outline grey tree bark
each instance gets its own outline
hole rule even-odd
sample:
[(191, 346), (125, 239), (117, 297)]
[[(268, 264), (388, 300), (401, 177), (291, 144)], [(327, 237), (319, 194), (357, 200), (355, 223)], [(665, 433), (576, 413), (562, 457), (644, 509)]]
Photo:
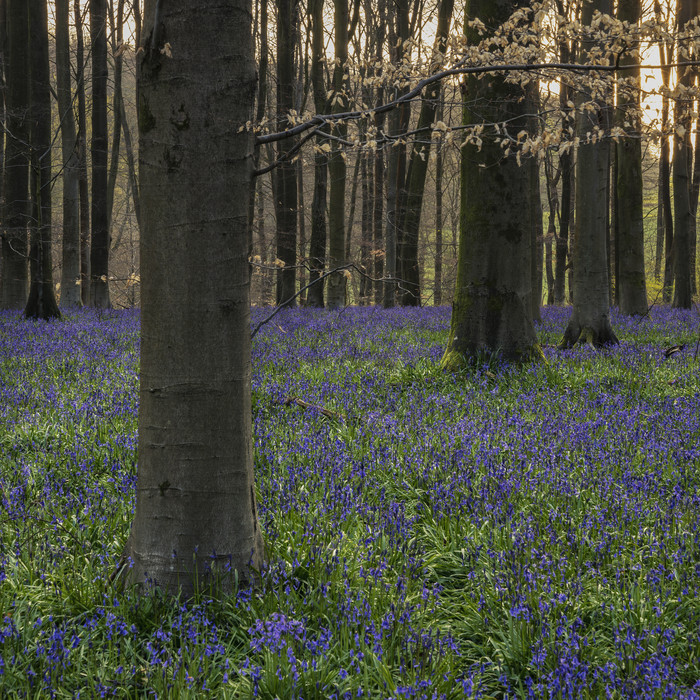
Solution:
[(159, 23), (151, 24), (158, 0), (147, 0), (140, 67), (140, 162), (143, 227), (141, 243), (142, 289), (141, 396), (139, 414), (139, 458), (135, 516), (127, 550), (134, 563), (130, 576), (133, 582), (155, 581), (163, 590), (188, 596), (212, 583), (230, 591), (236, 570), (240, 581), (250, 581), (263, 561), (263, 543), (258, 523), (252, 461), (248, 245), (248, 206), (252, 175), (252, 133), (238, 128), (252, 118), (256, 83), (252, 41), (250, 0), (160, 2)]
[(5, 197), (2, 248), (2, 292), (1, 305), (3, 309), (23, 309), (26, 303), (28, 291), (27, 276), (27, 234), (29, 207), (28, 196), (28, 180), (31, 155), (29, 144), (29, 111), (30, 99), (28, 75), (30, 67), (29, 6), (26, 0), (7, 0), (7, 88), (6, 93), (7, 127), (6, 154), (4, 176), (4, 189)]
[[(609, 292), (606, 242), (607, 238), (607, 208), (609, 152), (607, 144), (599, 135), (605, 130), (607, 122), (604, 106), (593, 102), (593, 97), (588, 86), (581, 85), (579, 95), (579, 104), (588, 103), (591, 110), (577, 111), (576, 132), (580, 142), (577, 155), (576, 170), (576, 225), (573, 250), (573, 311), (560, 346), (569, 347), (584, 341), (595, 346), (599, 346), (618, 342), (609, 321)], [(602, 0), (582, 4), (582, 25), (590, 25), (595, 10), (601, 10)], [(581, 61), (585, 63), (590, 44), (583, 44)]]
[[(618, 86), (619, 121), (631, 123), (626, 136), (618, 141), (616, 147), (617, 180), (615, 208), (616, 216), (616, 243), (615, 247), (616, 279), (616, 296), (621, 312), (630, 315), (641, 315), (647, 313), (647, 299), (644, 251), (644, 228), (641, 130), (641, 106), (640, 101), (641, 73), (639, 69), (630, 68), (621, 72), (626, 84)], [(639, 22), (641, 15), (641, 0), (618, 0), (617, 18), (633, 25)], [(639, 53), (634, 50), (621, 58), (621, 66), (640, 63)]]
[(75, 308), (81, 306), (80, 283), (80, 206), (78, 146), (72, 97), (69, 23), (69, 0), (55, 0), (56, 60), (56, 76), (59, 119), (61, 130), (63, 187), (63, 213), (62, 264), (60, 288), (60, 305), (64, 308)]
[[(682, 95), (675, 100), (675, 127), (673, 157), (673, 200), (674, 222), (673, 261), (674, 293), (673, 298), (673, 307), (690, 309), (692, 305), (691, 276), (691, 251), (690, 236), (693, 229), (691, 203), (691, 181), (692, 159), (691, 120), (693, 99)], [(683, 30), (691, 19), (698, 14), (698, 0), (678, 0), (676, 7), (677, 29)], [(689, 68), (680, 68), (678, 83), (684, 88), (691, 88), (694, 82), (694, 71)], [(683, 45), (679, 41), (678, 58), (685, 61), (689, 58)]]
[[(412, 306), (421, 306), (420, 274), (418, 262), (418, 239), (430, 147), (430, 140), (425, 143), (414, 142), (411, 148), (406, 177), (406, 204), (403, 212), (402, 234), (399, 249), (400, 276), (402, 280), (399, 298), (401, 305)], [(441, 0), (438, 12), (438, 18), (430, 72), (435, 73), (441, 68), (453, 12), (454, 0)], [(428, 130), (435, 121), (440, 93), (440, 85), (436, 82), (426, 90), (421, 103), (421, 109), (418, 120), (417, 131)]]
[(111, 308), (109, 289), (109, 221), (107, 188), (108, 180), (108, 131), (107, 108), (107, 81), (108, 77), (106, 28), (107, 24), (107, 0), (90, 0), (90, 30), (92, 61), (92, 129), (91, 148), (92, 170), (92, 199), (91, 218), (92, 228), (90, 258), (90, 304), (98, 308)]
[[(484, 353), (500, 353), (509, 359), (522, 360), (539, 353), (532, 317), (531, 300), (531, 229), (529, 217), (522, 214), (529, 211), (530, 171), (528, 164), (519, 165), (514, 154), (505, 157), (499, 139), (486, 137), (480, 149), (474, 143), (462, 146), (460, 235), (457, 280), (448, 345), (442, 360), (444, 369), (455, 370), (462, 366), (468, 357)], [(514, 134), (528, 128), (528, 104), (525, 87), (507, 82), (502, 76), (486, 75), (479, 79), (469, 76), (465, 84), (464, 124), (508, 123)], [(529, 6), (525, 0), (468, 0), (465, 12), (466, 18), (479, 18), (487, 27), (496, 28), (518, 8)], [(468, 24), (465, 29), (468, 41), (477, 43), (480, 37)]]
[[(278, 271), (276, 300), (278, 304), (286, 302), (294, 296), (296, 287), (297, 239), (297, 173), (295, 163), (287, 157), (287, 152), (296, 145), (294, 137), (277, 142), (277, 156), (281, 161), (273, 176), (277, 227), (277, 256), (285, 265)], [(295, 71), (294, 66), (294, 54), (298, 13), (298, 0), (277, 0), (277, 72), (278, 76), (277, 93), (277, 115), (282, 130), (289, 126), (288, 114), (295, 108), (294, 97)], [(294, 306), (296, 301), (291, 301), (288, 306)]]
[[(309, 257), (310, 265), (309, 282), (314, 283), (307, 291), (307, 304), (316, 307), (324, 307), (324, 288), (323, 281), (318, 281), (324, 271), (327, 239), (327, 222), (326, 218), (327, 200), (328, 156), (320, 149), (314, 153), (314, 184), (311, 215), (311, 231), (309, 247)], [(327, 107), (326, 86), (324, 76), (324, 41), (323, 0), (311, 0), (309, 9), (312, 26), (311, 82), (315, 109), (318, 114), (326, 113)], [(324, 142), (320, 141), (318, 145), (322, 146)]]
[[(345, 263), (346, 224), (345, 216), (346, 162), (342, 148), (337, 141), (333, 141), (328, 165), (329, 185), (329, 214), (328, 218), (329, 256), (329, 265), (331, 269)], [(349, 36), (348, 32), (349, 16), (348, 0), (334, 0), (335, 15), (334, 26), (335, 62), (333, 77), (331, 104), (331, 112), (345, 112), (349, 103), (346, 92), (347, 82), (347, 68)], [(340, 271), (328, 277), (326, 304), (329, 309), (337, 309), (345, 305), (346, 297), (346, 277)], [(333, 134), (340, 139), (345, 139), (348, 127), (344, 124), (334, 124), (332, 128)]]
[(82, 13), (81, 8), (81, 0), (74, 0), (74, 20), (76, 28), (76, 87), (78, 107), (78, 158), (79, 180), (80, 214), (80, 281), (81, 300), (84, 306), (90, 304), (90, 210), (89, 187), (87, 164), (87, 116), (85, 82), (85, 67)]
[(55, 296), (52, 272), (51, 220), (52, 216), (51, 189), (52, 184), (51, 169), (51, 144), (52, 140), (51, 87), (49, 71), (49, 46), (47, 0), (29, 0), (31, 55), (30, 68), (31, 90), (31, 145), (32, 151), (30, 181), (32, 192), (32, 219), (30, 223), (30, 290), (24, 313), (27, 318), (39, 318), (45, 320), (61, 317)]

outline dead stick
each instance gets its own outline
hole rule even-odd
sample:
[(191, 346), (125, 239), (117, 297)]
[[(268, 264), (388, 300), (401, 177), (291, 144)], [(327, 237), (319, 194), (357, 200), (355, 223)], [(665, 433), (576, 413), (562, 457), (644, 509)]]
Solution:
[(333, 412), (320, 406), (306, 402), (296, 397), (289, 397), (284, 401), (284, 405), (296, 404), (301, 407), (309, 409), (316, 409), (326, 417), (338, 420), (344, 419), (341, 415)]

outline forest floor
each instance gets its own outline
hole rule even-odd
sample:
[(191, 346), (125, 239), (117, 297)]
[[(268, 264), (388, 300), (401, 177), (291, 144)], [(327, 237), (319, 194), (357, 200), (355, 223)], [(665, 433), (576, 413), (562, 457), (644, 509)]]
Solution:
[[(141, 597), (110, 580), (127, 535), (135, 501), (139, 315), (135, 312), (80, 313), (47, 325), (0, 314), (0, 693), (1, 697), (320, 698), (700, 698), (700, 370), (698, 313), (656, 308), (643, 320), (612, 316), (620, 345), (610, 349), (557, 351), (570, 309), (545, 309), (538, 331), (548, 361), (517, 367), (483, 359), (457, 376), (442, 373), (437, 367), (447, 339), (449, 308), (394, 311), (365, 308), (339, 312), (285, 311), (263, 327), (253, 341), (253, 405), (256, 481), (269, 561), (257, 587), (223, 599), (201, 595), (185, 604), (152, 593)], [(253, 309), (254, 325), (270, 311)]]

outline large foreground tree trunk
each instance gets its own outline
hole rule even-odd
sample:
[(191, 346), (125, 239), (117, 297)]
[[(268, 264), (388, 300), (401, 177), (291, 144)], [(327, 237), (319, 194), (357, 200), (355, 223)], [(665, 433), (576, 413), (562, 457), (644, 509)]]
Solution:
[[(448, 346), (442, 361), (443, 368), (458, 369), (470, 355), (499, 352), (510, 359), (525, 359), (538, 349), (532, 317), (531, 298), (531, 230), (529, 217), (530, 169), (527, 163), (519, 165), (514, 155), (505, 156), (498, 139), (485, 138), (482, 147), (469, 143), (462, 147), (460, 236), (457, 281)], [(528, 103), (523, 86), (509, 83), (501, 76), (487, 75), (482, 78), (469, 77), (466, 82), (464, 114), (464, 124), (508, 123), (514, 134), (528, 128)], [(469, 0), (464, 16), (471, 18), (477, 17), (488, 27), (498, 27), (519, 7), (527, 7), (525, 0)], [(475, 44), (479, 36), (467, 25), (467, 38)]]
[[(576, 132), (580, 141), (576, 165), (576, 217), (573, 253), (573, 312), (561, 343), (561, 347), (569, 347), (581, 341), (597, 346), (616, 343), (617, 339), (610, 324), (609, 315), (610, 302), (609, 295), (607, 253), (607, 205), (609, 152), (606, 140), (592, 138), (591, 134), (605, 129), (607, 122), (604, 105), (595, 105), (586, 86), (582, 86), (579, 98), (580, 102), (589, 104), (591, 110), (577, 111)], [(595, 9), (601, 10), (600, 0), (583, 4), (582, 21), (585, 26), (591, 23)], [(584, 64), (587, 59), (585, 48), (581, 60)]]
[[(142, 297), (141, 394), (139, 416), (139, 459), (135, 518), (127, 550), (134, 562), (130, 578), (138, 583), (153, 579), (164, 589), (189, 595), (215, 578), (227, 590), (234, 584), (233, 569), (244, 582), (261, 565), (263, 550), (257, 516), (252, 462), (248, 244), (248, 206), (252, 172), (252, 135), (238, 128), (252, 118), (256, 83), (252, 44), (250, 0), (227, 0), (215, 3), (189, 1), (161, 3), (160, 25), (144, 27), (140, 93), (140, 161), (143, 228), (141, 243)], [(147, 0), (143, 17), (153, 19), (157, 0)], [(172, 48), (172, 58), (161, 52), (166, 40)]]
[(29, 205), (28, 198), (28, 180), (30, 159), (29, 134), (29, 105), (30, 101), (29, 86), (29, 8), (27, 0), (7, 0), (8, 39), (7, 44), (7, 138), (4, 183), (5, 200), (2, 245), (2, 309), (23, 309), (27, 300), (27, 232)]

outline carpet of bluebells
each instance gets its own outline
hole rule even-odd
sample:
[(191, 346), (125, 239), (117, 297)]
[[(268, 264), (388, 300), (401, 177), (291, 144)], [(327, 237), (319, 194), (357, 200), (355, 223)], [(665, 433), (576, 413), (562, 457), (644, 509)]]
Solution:
[[(253, 343), (253, 399), (256, 479), (269, 559), (258, 586), (230, 597), (172, 601), (154, 592), (140, 596), (110, 579), (126, 539), (134, 506), (139, 316), (134, 312), (85, 312), (48, 324), (0, 314), (0, 697), (357, 698), (700, 698), (700, 389), (697, 313), (656, 308), (643, 320), (612, 316), (621, 345), (608, 350), (557, 350), (570, 310), (545, 308), (538, 331), (548, 361), (515, 368), (484, 357), (458, 375), (446, 375), (437, 368), (447, 338), (449, 308), (416, 310), (348, 309), (339, 313), (292, 311), (280, 313), (257, 334)], [(265, 318), (265, 310), (253, 310), (253, 324)], [(290, 403), (292, 397), (326, 410)]]

